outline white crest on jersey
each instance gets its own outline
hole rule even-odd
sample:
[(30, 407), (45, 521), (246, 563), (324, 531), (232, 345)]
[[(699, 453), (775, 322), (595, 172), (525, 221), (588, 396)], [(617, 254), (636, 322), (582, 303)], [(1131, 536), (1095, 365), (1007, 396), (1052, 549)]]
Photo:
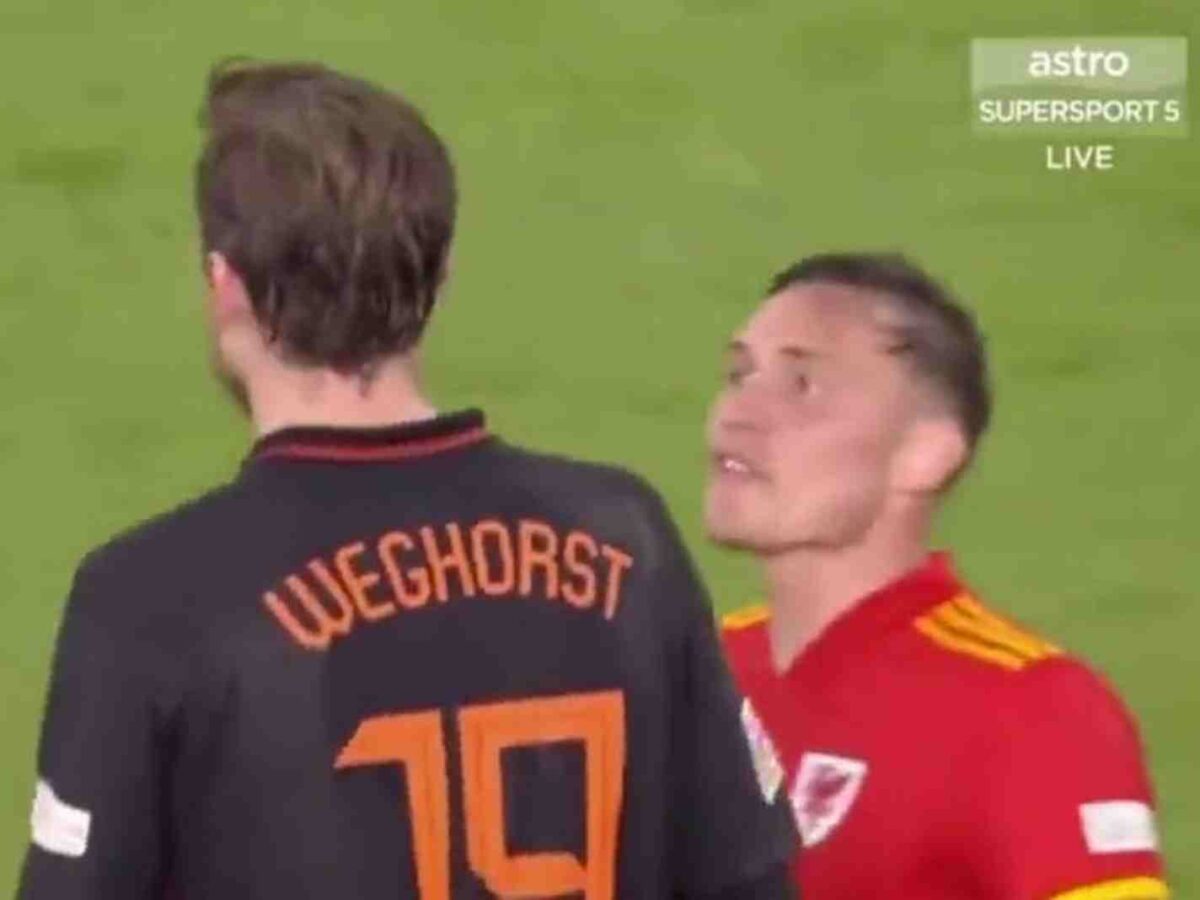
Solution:
[(1107, 801), (1087, 803), (1080, 805), (1080, 814), (1085, 841), (1090, 853), (1097, 854), (1156, 851), (1159, 843), (1154, 813), (1145, 802), (1127, 800)]
[(784, 770), (777, 753), (774, 744), (749, 700), (744, 698), (741, 710), (741, 723), (749, 745), (756, 776), (764, 801), (768, 804), (773, 803), (784, 778)]
[(92, 815), (87, 810), (71, 806), (60, 799), (47, 781), (39, 780), (36, 789), (31, 818), (33, 843), (48, 853), (75, 858), (83, 857), (87, 851)]
[(798, 768), (790, 795), (793, 812), (805, 847), (812, 847), (822, 842), (845, 818), (862, 789), (868, 770), (867, 762), (829, 754), (809, 752), (804, 754)]

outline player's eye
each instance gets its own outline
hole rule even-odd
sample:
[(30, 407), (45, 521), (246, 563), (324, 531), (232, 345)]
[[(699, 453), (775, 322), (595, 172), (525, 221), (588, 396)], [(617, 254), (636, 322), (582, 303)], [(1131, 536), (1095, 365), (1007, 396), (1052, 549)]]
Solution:
[(729, 386), (739, 386), (751, 372), (750, 367), (743, 364), (732, 364), (725, 369), (724, 379)]
[(789, 375), (791, 385), (795, 392), (803, 396), (807, 396), (813, 392), (814, 384), (812, 376), (810, 372), (802, 370), (793, 370)]

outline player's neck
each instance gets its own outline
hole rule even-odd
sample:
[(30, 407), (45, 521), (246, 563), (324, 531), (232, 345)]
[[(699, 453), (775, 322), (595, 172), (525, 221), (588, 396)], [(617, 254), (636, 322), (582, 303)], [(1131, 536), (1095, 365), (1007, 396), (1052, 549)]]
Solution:
[(836, 548), (801, 547), (770, 558), (765, 565), (766, 586), (772, 613), (770, 631), (773, 662), (777, 670), (783, 672), (836, 619), (868, 595), (888, 585), (919, 566), (928, 553), (926, 532), (922, 529), (905, 528), (870, 534), (864, 541), (851, 546)]
[(415, 360), (405, 357), (384, 362), (367, 378), (345, 375), (326, 369), (297, 369), (293, 367), (273, 366), (259, 373), (247, 383), (251, 416), (257, 436), (261, 436), (290, 427), (366, 428), (391, 426), (433, 418), (438, 413), (422, 392)]

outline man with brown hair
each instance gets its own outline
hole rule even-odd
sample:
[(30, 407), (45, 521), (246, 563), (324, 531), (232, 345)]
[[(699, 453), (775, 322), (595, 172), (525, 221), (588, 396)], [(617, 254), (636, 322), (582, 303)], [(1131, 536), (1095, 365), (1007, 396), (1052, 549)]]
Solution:
[(748, 700), (747, 714), (779, 747), (804, 849), (795, 871), (803, 895), (830, 900), (1050, 900), (1152, 900), (1166, 896), (1156, 839), (1152, 796), (1135, 724), (1111, 689), (1076, 658), (988, 609), (956, 573), (948, 555), (929, 553), (932, 523), (948, 489), (969, 464), (990, 419), (991, 401), (982, 339), (970, 315), (931, 277), (901, 256), (832, 253), (806, 259), (782, 272), (730, 346), (726, 382), (714, 404), (710, 428), (712, 463), (705, 515), (714, 540), (753, 553), (762, 565), (770, 605), (727, 617), (726, 646)]
[(32, 841), (19, 894), (20, 900), (295, 900), (583, 896), (589, 900), (792, 897), (786, 866), (795, 833), (769, 759), (747, 741), (706, 599), (663, 504), (643, 482), (620, 470), (531, 454), (491, 436), (479, 411), (438, 415), (420, 388), (416, 351), (445, 276), (455, 217), (455, 175), (445, 147), (414, 108), (393, 94), (319, 66), (238, 64), (213, 72), (204, 113), (207, 136), (196, 178), (213, 347), (219, 370), (252, 418), (258, 441), (233, 482), (90, 553), (77, 574), (59, 640), (40, 752)]

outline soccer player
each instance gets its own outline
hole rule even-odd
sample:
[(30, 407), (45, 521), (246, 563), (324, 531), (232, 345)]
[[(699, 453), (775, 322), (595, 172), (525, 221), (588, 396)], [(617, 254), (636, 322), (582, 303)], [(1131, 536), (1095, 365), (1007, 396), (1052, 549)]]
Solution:
[(990, 401), (983, 344), (970, 315), (921, 269), (897, 256), (845, 254), (810, 257), (775, 277), (766, 300), (728, 347), (727, 382), (716, 400), (710, 422), (711, 470), (706, 503), (707, 528), (717, 542), (752, 553), (761, 562), (769, 605), (727, 617), (726, 649), (748, 700), (744, 717), (780, 751), (805, 851), (795, 870), (803, 895), (832, 900), (969, 898), (975, 900), (1149, 900), (1167, 896), (1157, 846), (1152, 795), (1134, 721), (1109, 686), (1078, 659), (991, 610), (956, 572), (949, 555), (929, 553), (930, 530), (939, 505), (969, 463), (989, 420)]
[(32, 841), (18, 895), (23, 900), (374, 900), (476, 898), (774, 898), (795, 896), (787, 865), (796, 836), (783, 792), (762, 787), (772, 761), (755, 752), (740, 724), (740, 705), (702, 589), (662, 503), (644, 484), (622, 471), (525, 452), (490, 434), (479, 411), (438, 415), (420, 390), (416, 351), (446, 272), (456, 207), (454, 174), (446, 149), (414, 108), (393, 94), (318, 66), (243, 64), (219, 67), (211, 77), (203, 117), (207, 132), (196, 184), (213, 343), (222, 373), (246, 404), (259, 438), (233, 483), (123, 535), (87, 557), (76, 576), (60, 636), (41, 744)]

